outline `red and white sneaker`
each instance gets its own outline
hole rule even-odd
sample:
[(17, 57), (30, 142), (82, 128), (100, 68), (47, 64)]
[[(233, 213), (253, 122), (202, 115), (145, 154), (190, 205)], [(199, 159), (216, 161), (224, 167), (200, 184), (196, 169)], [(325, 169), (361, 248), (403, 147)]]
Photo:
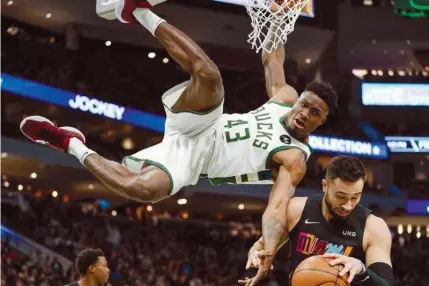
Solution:
[(23, 119), (20, 124), (20, 129), (23, 134), (31, 140), (37, 143), (47, 145), (57, 150), (62, 151), (67, 153), (69, 144), (71, 138), (76, 138), (80, 140), (85, 144), (85, 138), (83, 134), (77, 129), (72, 127), (58, 127), (54, 125), (51, 121), (46, 118), (39, 116), (30, 116)]
[(153, 7), (148, 1), (144, 0), (119, 0), (117, 3), (116, 7), (115, 12), (116, 17), (122, 22), (125, 23), (138, 24), (138, 22), (133, 13), (136, 8), (146, 8), (150, 9)]

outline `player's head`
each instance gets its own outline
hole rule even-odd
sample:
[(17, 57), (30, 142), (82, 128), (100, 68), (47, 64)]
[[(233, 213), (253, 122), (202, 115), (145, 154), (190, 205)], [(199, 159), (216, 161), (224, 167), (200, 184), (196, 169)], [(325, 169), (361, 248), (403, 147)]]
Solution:
[(330, 162), (327, 168), (325, 179), (322, 180), (323, 192), (325, 193), (324, 200), (330, 213), (335, 220), (345, 220), (350, 214), (359, 202), (360, 200), (366, 177), (365, 168), (363, 164), (358, 158), (351, 156), (335, 156)]
[(309, 133), (313, 132), (316, 128), (324, 123), (330, 111), (338, 107), (338, 98), (336, 92), (330, 84), (322, 82), (312, 82), (306, 86), (305, 90), (299, 97), (286, 119), (285, 123), (289, 131), (294, 137), (299, 138), (306, 137)]
[(95, 281), (99, 286), (106, 284), (108, 280), (110, 275), (110, 271), (108, 267), (106, 259), (102, 250), (98, 249), (94, 249), (88, 248), (80, 251), (77, 257), (75, 262), (77, 270), (80, 276), (88, 278)]

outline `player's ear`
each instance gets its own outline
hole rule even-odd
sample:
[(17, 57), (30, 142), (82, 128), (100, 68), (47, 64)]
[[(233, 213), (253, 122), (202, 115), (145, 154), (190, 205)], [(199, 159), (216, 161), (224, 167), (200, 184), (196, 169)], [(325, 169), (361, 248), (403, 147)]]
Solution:
[(322, 189), (325, 194), (327, 190), (327, 183), (326, 179), (322, 179)]
[(95, 265), (90, 265), (89, 267), (89, 271), (90, 273), (94, 273), (95, 271)]

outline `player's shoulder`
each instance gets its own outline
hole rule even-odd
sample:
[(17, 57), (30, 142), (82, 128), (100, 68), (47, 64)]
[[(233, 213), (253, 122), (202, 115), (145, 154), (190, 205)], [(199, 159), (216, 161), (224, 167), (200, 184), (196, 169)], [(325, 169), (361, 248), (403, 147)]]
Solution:
[(270, 101), (275, 102), (286, 105), (293, 105), (295, 104), (297, 100), (299, 95), (295, 88), (291, 86), (286, 84), (287, 85), (282, 86), (279, 90), (270, 100)]
[(365, 226), (365, 231), (368, 235), (369, 240), (387, 239), (391, 239), (391, 235), (390, 230), (385, 220), (384, 219), (373, 214), (370, 214), (367, 218)]

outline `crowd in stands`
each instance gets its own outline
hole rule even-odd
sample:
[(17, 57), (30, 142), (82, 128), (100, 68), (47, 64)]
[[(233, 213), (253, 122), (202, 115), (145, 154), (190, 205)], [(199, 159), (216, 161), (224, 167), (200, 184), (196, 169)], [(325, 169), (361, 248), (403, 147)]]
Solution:
[[(196, 286), (211, 285), (237, 285), (237, 279), (254, 274), (254, 272), (245, 272), (244, 268), (248, 249), (261, 233), (258, 224), (245, 222), (237, 223), (210, 220), (180, 219), (165, 212), (145, 211), (139, 214), (112, 217), (97, 207), (75, 202), (64, 203), (51, 197), (25, 197), (19, 192), (20, 200), (15, 206), (6, 202), (2, 202), (2, 224), (50, 248), (60, 255), (73, 260), (78, 251), (87, 247), (102, 248), (107, 257), (111, 273), (109, 285), (134, 285), (138, 286), (149, 285), (163, 286), (184, 285)], [(37, 252), (25, 255), (9, 245), (8, 236), (2, 236), (2, 285), (62, 285), (78, 278), (74, 268), (62, 269), (57, 257), (43, 257)], [(393, 238), (392, 259), (396, 281), (395, 285), (408, 286), (420, 286), (429, 285), (427, 273), (429, 269), (429, 239), (423, 230), (422, 237), (417, 238), (415, 233), (398, 235), (395, 229), (392, 229)], [(288, 285), (289, 266), (287, 262), (287, 246), (279, 252), (272, 271), (262, 285)]]

